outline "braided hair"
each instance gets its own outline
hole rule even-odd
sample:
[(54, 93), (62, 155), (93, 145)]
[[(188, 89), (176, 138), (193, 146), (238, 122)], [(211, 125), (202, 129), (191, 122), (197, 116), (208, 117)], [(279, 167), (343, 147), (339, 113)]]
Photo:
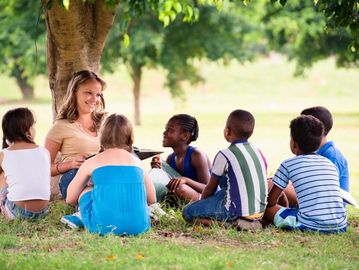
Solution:
[(169, 121), (173, 121), (177, 123), (181, 128), (181, 131), (184, 132), (189, 132), (190, 134), (190, 138), (187, 144), (189, 144), (193, 141), (196, 141), (198, 137), (199, 133), (199, 128), (198, 123), (195, 117), (192, 116), (187, 114), (179, 114), (172, 116), (169, 120)]

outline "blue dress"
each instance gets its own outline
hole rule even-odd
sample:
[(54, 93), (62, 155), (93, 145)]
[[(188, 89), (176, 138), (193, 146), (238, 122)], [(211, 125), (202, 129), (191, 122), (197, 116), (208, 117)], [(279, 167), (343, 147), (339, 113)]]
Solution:
[(104, 166), (93, 171), (92, 176), (94, 184), (93, 190), (84, 194), (81, 198), (79, 204), (81, 213), (85, 228), (92, 233), (96, 233), (103, 235), (110, 233), (117, 235), (137, 235), (150, 229), (150, 218), (147, 206), (147, 199), (144, 181), (144, 173), (141, 168), (134, 166)]

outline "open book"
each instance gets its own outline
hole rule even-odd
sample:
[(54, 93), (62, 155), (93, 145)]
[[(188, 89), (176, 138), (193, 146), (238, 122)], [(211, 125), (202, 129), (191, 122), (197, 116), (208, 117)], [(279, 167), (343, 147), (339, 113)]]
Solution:
[(344, 202), (345, 202), (352, 205), (353, 206), (357, 208), (359, 208), (359, 205), (358, 204), (352, 195), (348, 192), (342, 189), (340, 189), (340, 193), (342, 198), (343, 198)]
[(133, 153), (137, 155), (139, 159), (143, 160), (156, 155), (163, 153), (162, 151), (157, 151), (149, 149), (141, 149), (137, 147), (133, 147)]
[[(148, 159), (146, 158), (152, 157), (159, 154), (164, 153), (161, 151), (157, 151), (149, 149), (140, 149), (137, 147), (133, 147), (133, 153), (141, 160)], [(97, 154), (93, 154), (89, 156), (84, 159), (88, 159), (96, 155)]]

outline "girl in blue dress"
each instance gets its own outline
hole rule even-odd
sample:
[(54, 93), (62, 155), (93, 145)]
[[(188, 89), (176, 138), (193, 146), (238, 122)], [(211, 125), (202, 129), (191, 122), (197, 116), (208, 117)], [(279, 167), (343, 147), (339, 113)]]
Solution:
[[(141, 162), (136, 156), (132, 154), (133, 134), (132, 125), (125, 116), (117, 114), (112, 114), (105, 121), (103, 126), (100, 131), (100, 141), (103, 151), (95, 156), (84, 161), (75, 177), (68, 187), (66, 201), (70, 204), (79, 206), (84, 226), (89, 232), (104, 235), (109, 233), (113, 233), (117, 235), (135, 235), (147, 231), (150, 227), (150, 220), (149, 211), (147, 206), (156, 202), (156, 197), (154, 187), (147, 174), (144, 170)], [(94, 186), (87, 186), (88, 180), (91, 176)]]

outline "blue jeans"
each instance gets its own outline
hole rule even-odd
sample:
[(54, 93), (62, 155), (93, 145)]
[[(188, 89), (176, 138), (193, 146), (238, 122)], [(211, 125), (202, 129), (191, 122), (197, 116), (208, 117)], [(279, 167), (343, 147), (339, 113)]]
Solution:
[(228, 210), (224, 207), (226, 191), (224, 190), (218, 190), (214, 195), (205, 199), (194, 202), (187, 205), (183, 210), (183, 216), (187, 221), (191, 221), (196, 218), (205, 218), (212, 219), (220, 221), (230, 221), (238, 218), (231, 215)]
[(7, 189), (6, 187), (0, 191), (0, 208), (3, 215), (8, 219), (13, 219), (17, 218), (24, 219), (36, 219), (41, 218), (47, 215), (48, 211), (47, 207), (39, 212), (32, 212), (18, 206), (12, 201), (8, 200), (7, 196)]
[(59, 184), (61, 194), (63, 199), (66, 200), (67, 194), (67, 189), (69, 185), (75, 176), (78, 170), (79, 169), (75, 168), (64, 173), (60, 179)]

